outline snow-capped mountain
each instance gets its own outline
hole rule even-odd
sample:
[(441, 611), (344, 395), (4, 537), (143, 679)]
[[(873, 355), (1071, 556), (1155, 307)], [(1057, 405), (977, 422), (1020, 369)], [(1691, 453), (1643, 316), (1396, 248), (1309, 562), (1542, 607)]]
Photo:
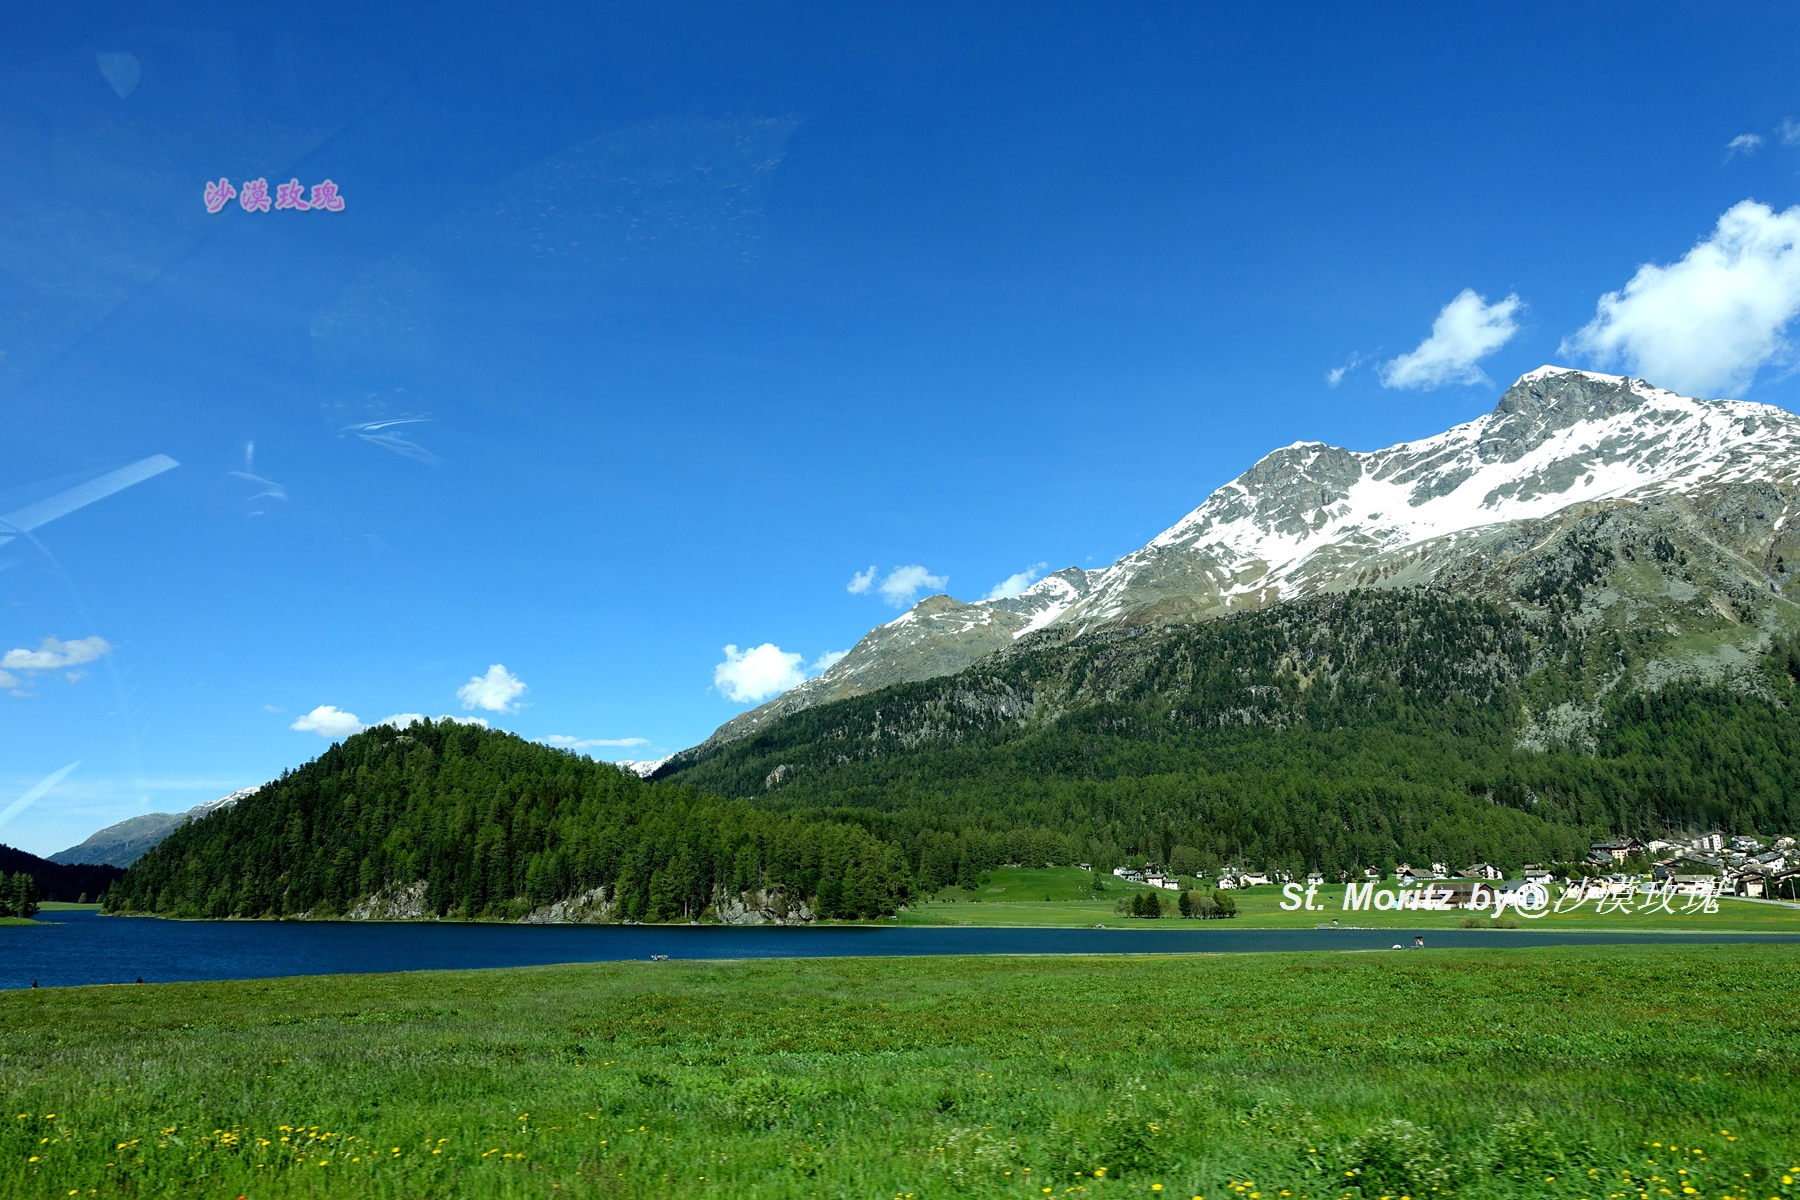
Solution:
[(668, 762), (672, 755), (665, 755), (659, 758), (651, 760), (618, 760), (613, 764), (622, 769), (631, 771), (641, 777), (649, 777), (658, 769)]
[(732, 741), (787, 713), (896, 683), (947, 675), (1039, 629), (1079, 634), (1110, 628), (1200, 621), (1328, 591), (1436, 583), (1504, 594), (1532, 562), (1559, 551), (1550, 543), (1572, 523), (1607, 512), (1641, 509), (1667, 545), (1670, 537), (1718, 560), (1708, 578), (1725, 592), (1784, 592), (1789, 578), (1784, 556), (1800, 473), (1800, 417), (1766, 404), (1682, 397), (1637, 379), (1545, 366), (1520, 377), (1489, 414), (1429, 438), (1363, 454), (1320, 443), (1296, 443), (1268, 455), (1145, 546), (1104, 569), (1058, 571), (1013, 599), (964, 603), (937, 595), (869, 634), (831, 670), (721, 727), (705, 745)]
[(241, 800), (260, 791), (261, 784), (239, 790), (217, 799), (201, 803), (179, 814), (161, 813), (142, 814), (98, 831), (79, 844), (49, 856), (49, 861), (65, 864), (92, 863), (126, 867), (182, 825), (235, 805)]
[(1579, 505), (1620, 504), (1756, 481), (1791, 481), (1800, 467), (1800, 417), (1771, 406), (1739, 401), (1691, 399), (1623, 377), (1542, 367), (1521, 377), (1490, 414), (1428, 439), (1363, 454), (1318, 443), (1300, 443), (1275, 451), (1144, 547), (1093, 576), (1084, 598), (1054, 618), (1088, 630), (1121, 620), (1195, 619), (1295, 598), (1356, 575), (1358, 567), (1398, 551), (1445, 551), (1471, 532), (1550, 516)]

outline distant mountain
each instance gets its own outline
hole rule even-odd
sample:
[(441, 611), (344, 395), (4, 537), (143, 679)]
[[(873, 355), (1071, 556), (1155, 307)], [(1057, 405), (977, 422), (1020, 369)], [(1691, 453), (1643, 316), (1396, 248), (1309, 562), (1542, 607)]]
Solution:
[(48, 861), (61, 864), (94, 863), (126, 868), (182, 825), (233, 805), (258, 791), (259, 787), (250, 787), (195, 806), (181, 814), (159, 813), (143, 814), (109, 826), (91, 835), (82, 843), (51, 855)]
[(629, 770), (641, 777), (649, 777), (664, 764), (668, 761), (669, 756), (665, 756), (652, 760), (619, 760), (613, 764), (622, 769)]
[(116, 866), (89, 863), (59, 864), (0, 843), (0, 874), (28, 873), (34, 877), (38, 901), (67, 902), (98, 902), (101, 896), (124, 872)]
[[(949, 676), (1035, 632), (1071, 634), (1198, 622), (1323, 594), (1432, 584), (1507, 605), (1551, 586), (1616, 621), (1693, 632), (1670, 640), (1665, 657), (1639, 664), (1638, 678), (1650, 684), (1677, 677), (1715, 678), (1749, 669), (1777, 631), (1800, 618), (1791, 602), (1800, 573), (1800, 524), (1794, 521), (1800, 474), (1800, 419), (1780, 408), (1741, 401), (1688, 399), (1635, 379), (1546, 366), (1521, 376), (1488, 415), (1423, 440), (1363, 454), (1315, 442), (1275, 450), (1143, 548), (1098, 571), (1066, 568), (1014, 598), (967, 603), (937, 595), (869, 634), (826, 673), (721, 726), (706, 742), (665, 765), (665, 775), (796, 712), (900, 683)], [(1655, 569), (1614, 570), (1625, 546), (1639, 547)]]

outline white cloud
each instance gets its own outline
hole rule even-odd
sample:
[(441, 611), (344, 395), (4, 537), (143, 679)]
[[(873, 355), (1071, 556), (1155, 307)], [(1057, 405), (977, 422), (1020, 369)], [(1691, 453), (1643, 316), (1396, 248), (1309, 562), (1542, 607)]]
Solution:
[(529, 689), (524, 682), (507, 671), (503, 664), (491, 664), (485, 675), (473, 677), (455, 693), (466, 711), (477, 707), (494, 712), (513, 712), (517, 709), (512, 703)]
[(861, 594), (867, 592), (873, 584), (877, 573), (875, 565), (871, 565), (865, 572), (855, 572), (846, 587), (847, 591), (852, 594)]
[(1800, 122), (1796, 122), (1792, 117), (1784, 117), (1777, 131), (1784, 145), (1800, 145)]
[(1047, 565), (1044, 561), (1030, 566), (1023, 571), (1011, 575), (994, 586), (985, 598), (990, 600), (1017, 597), (1035, 582)]
[(1524, 305), (1516, 294), (1490, 305), (1471, 289), (1464, 289), (1441, 310), (1432, 327), (1431, 335), (1411, 352), (1400, 356), (1377, 368), (1382, 385), (1389, 388), (1432, 389), (1454, 383), (1471, 384), (1486, 382), (1486, 376), (1475, 364), (1510, 340), (1519, 331), (1513, 316)]
[[(324, 704), (290, 724), (291, 729), (303, 732), (314, 732), (325, 738), (340, 739), (383, 725), (403, 731), (414, 723), (428, 719), (421, 713), (396, 713), (366, 725), (353, 713)], [(489, 728), (487, 719), (446, 714), (436, 717), (437, 722), (451, 722)]]
[(417, 713), (396, 713), (373, 723), (370, 727), (382, 725), (389, 726), (397, 730), (404, 730), (416, 722), (425, 720), (423, 714)]
[(339, 739), (348, 737), (362, 731), (364, 726), (355, 714), (341, 710), (331, 705), (322, 705), (292, 722), (290, 729), (302, 732), (312, 732), (328, 739)]
[(21, 685), (21, 681), (16, 677), (0, 669), (0, 688), (16, 688)]
[(1561, 353), (1584, 355), (1600, 366), (1622, 361), (1631, 372), (1656, 384), (1694, 396), (1746, 389), (1760, 366), (1788, 361), (1792, 348), (1784, 335), (1790, 322), (1800, 313), (1800, 205), (1779, 214), (1761, 203), (1745, 200), (1723, 213), (1713, 233), (1672, 265), (1643, 264), (1621, 291), (1609, 292), (1598, 301), (1596, 319), (1562, 342)]
[(803, 655), (785, 652), (771, 642), (742, 651), (730, 643), (724, 647), (725, 660), (714, 667), (714, 686), (729, 699), (738, 703), (760, 703), (803, 682), (806, 676), (801, 666)]
[(919, 590), (928, 589), (934, 592), (941, 590), (947, 585), (947, 577), (932, 575), (924, 566), (913, 565), (895, 568), (879, 585), (879, 592), (887, 602), (897, 608), (907, 608)]
[(52, 637), (43, 638), (37, 650), (11, 649), (0, 655), (0, 668), (29, 671), (58, 670), (94, 661), (108, 653), (114, 648), (98, 635), (86, 638), (65, 642)]
[(814, 675), (823, 673), (847, 656), (847, 650), (825, 652), (809, 666), (809, 673)]
[(1348, 373), (1365, 361), (1365, 356), (1360, 353), (1353, 353), (1344, 364), (1328, 371), (1326, 377), (1328, 387), (1336, 388)]
[(649, 744), (648, 738), (634, 737), (611, 739), (580, 739), (567, 735), (549, 735), (537, 740), (543, 743), (554, 747), (566, 749), (584, 749), (596, 747), (635, 747)]
[(1763, 145), (1764, 139), (1759, 135), (1752, 133), (1746, 133), (1734, 137), (1727, 145), (1727, 159), (1731, 158), (1740, 153), (1747, 155), (1752, 154)]

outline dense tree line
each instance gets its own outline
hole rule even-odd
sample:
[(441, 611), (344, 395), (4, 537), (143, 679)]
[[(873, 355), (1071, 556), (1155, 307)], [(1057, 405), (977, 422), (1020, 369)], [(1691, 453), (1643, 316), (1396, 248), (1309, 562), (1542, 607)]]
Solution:
[(0, 843), (0, 872), (27, 874), (33, 879), (38, 900), (73, 903), (99, 901), (101, 896), (123, 873), (124, 869), (104, 864), (59, 864)]
[(136, 862), (107, 896), (109, 909), (210, 917), (343, 916), (362, 898), (423, 882), (425, 910), (438, 916), (508, 918), (596, 889), (618, 919), (663, 921), (701, 918), (722, 894), (777, 887), (796, 899), (815, 898), (825, 916), (868, 917), (890, 912), (909, 896), (913, 877), (898, 848), (857, 823), (765, 811), (675, 785), (646, 783), (627, 771), (525, 741), (513, 735), (445, 721), (417, 723), (403, 733), (384, 726), (355, 736), (232, 807), (183, 826)]
[(20, 872), (13, 874), (0, 873), (0, 917), (33, 917), (40, 910), (35, 879), (28, 873)]

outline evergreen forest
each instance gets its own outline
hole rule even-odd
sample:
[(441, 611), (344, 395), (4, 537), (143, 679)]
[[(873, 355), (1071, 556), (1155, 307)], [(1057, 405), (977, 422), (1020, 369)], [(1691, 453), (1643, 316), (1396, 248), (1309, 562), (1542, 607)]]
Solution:
[(124, 873), (122, 868), (104, 864), (59, 864), (0, 843), (0, 873), (14, 873), (29, 877), (33, 882), (36, 900), (73, 903), (95, 901)]
[[(136, 863), (107, 896), (110, 909), (218, 917), (347, 915), (364, 898), (422, 885), (421, 915), (518, 919), (556, 900), (586, 896), (611, 920), (701, 920), (724, 896), (771, 890), (829, 917), (870, 917), (1004, 863), (1113, 865), (1153, 860), (1185, 874), (1234, 865), (1328, 875), (1408, 861), (1502, 866), (1578, 861), (1599, 837), (1693, 829), (1785, 833), (1800, 827), (1800, 645), (1778, 640), (1752, 676), (1724, 682), (1685, 681), (1649, 694), (1620, 686), (1644, 654), (1629, 638), (1424, 589), (1333, 596), (1202, 624), (1067, 638), (1034, 637), (955, 676), (898, 686), (795, 713), (740, 741), (677, 756), (653, 780), (500, 732), (446, 721), (361, 732), (231, 808), (184, 826)], [(1549, 713), (1574, 714), (1546, 734), (1536, 723)]]

